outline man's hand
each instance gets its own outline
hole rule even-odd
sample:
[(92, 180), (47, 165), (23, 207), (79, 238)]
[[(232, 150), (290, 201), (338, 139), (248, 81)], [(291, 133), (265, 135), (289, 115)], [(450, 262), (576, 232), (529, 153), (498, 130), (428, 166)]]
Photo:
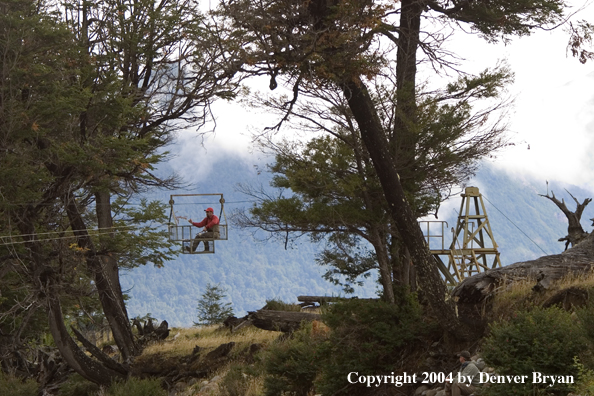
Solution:
[(193, 223), (192, 220), (192, 219), (187, 220), (190, 222), (188, 223)]

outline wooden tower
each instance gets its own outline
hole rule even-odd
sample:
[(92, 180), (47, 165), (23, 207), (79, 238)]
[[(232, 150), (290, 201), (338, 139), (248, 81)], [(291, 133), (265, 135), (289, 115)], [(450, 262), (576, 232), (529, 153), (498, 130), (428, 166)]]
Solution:
[(501, 267), (498, 246), (494, 238), (482, 197), (477, 187), (467, 187), (462, 195), (462, 201), (456, 226), (453, 230), (453, 239), (449, 251), (448, 272), (459, 282), (468, 277), (492, 268)]
[[(456, 285), (465, 278), (492, 268), (501, 267), (498, 246), (494, 239), (482, 197), (477, 187), (468, 187), (461, 196), (462, 200), (456, 226), (451, 228), (452, 236), (452, 242), (449, 248), (445, 248), (445, 233), (448, 226), (446, 221), (420, 221), (421, 226), (427, 228), (424, 232), (430, 251), (436, 259), (436, 263), (440, 271), (449, 285)], [(442, 259), (443, 255), (447, 257), (447, 266)], [(430, 226), (437, 225), (437, 229)]]

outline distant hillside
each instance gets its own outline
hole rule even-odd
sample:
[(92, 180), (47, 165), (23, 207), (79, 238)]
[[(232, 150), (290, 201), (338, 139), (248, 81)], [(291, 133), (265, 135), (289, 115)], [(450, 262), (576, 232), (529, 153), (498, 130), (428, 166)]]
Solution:
[[(230, 225), (229, 240), (217, 242), (215, 255), (180, 255), (161, 269), (150, 266), (138, 268), (122, 275), (122, 285), (130, 297), (127, 306), (131, 317), (149, 313), (160, 319), (165, 319), (173, 326), (190, 326), (196, 318), (196, 303), (208, 283), (217, 283), (226, 288), (235, 312), (240, 315), (263, 306), (267, 299), (277, 298), (293, 303), (298, 295), (318, 295), (341, 294), (341, 290), (320, 278), (325, 270), (314, 263), (315, 255), (321, 246), (311, 244), (306, 238), (287, 250), (277, 241), (257, 242), (249, 231), (237, 229)], [(536, 194), (546, 192), (545, 181), (515, 177), (486, 165), (469, 185), (477, 185), (486, 198), (485, 203), (496, 241), (499, 245), (503, 265), (535, 258), (544, 254), (541, 248), (549, 254), (559, 253), (565, 246), (556, 239), (566, 235), (567, 227), (565, 218), (552, 202)], [(270, 177), (266, 172), (259, 174), (252, 164), (244, 159), (227, 156), (215, 162), (182, 163), (173, 161), (163, 166), (161, 172), (168, 173), (175, 170), (192, 185), (182, 191), (154, 193), (152, 197), (168, 203), (170, 194), (191, 193), (223, 193), (226, 200), (225, 210), (228, 214), (234, 209), (251, 206), (250, 198), (235, 192), (237, 182), (266, 186)], [(581, 201), (592, 194), (574, 186), (568, 186), (552, 181), (548, 184), (559, 198), (564, 197), (570, 208), (574, 208), (573, 202), (562, 188), (567, 188)], [(461, 199), (457, 197), (442, 206), (439, 220), (446, 220), (451, 227), (455, 225)], [(363, 297), (374, 297), (377, 288), (375, 280), (371, 279), (354, 294)], [(594, 218), (594, 204), (586, 209), (582, 219)], [(203, 213), (202, 203), (193, 208), (194, 213)], [(590, 231), (589, 221), (584, 220), (584, 229)], [(522, 231), (515, 227), (512, 220)]]
[[(130, 297), (127, 305), (130, 317), (149, 314), (160, 319), (165, 319), (173, 326), (190, 326), (196, 319), (197, 300), (205, 290), (207, 283), (218, 284), (226, 288), (236, 314), (243, 315), (248, 311), (261, 308), (267, 299), (275, 298), (294, 303), (298, 295), (341, 295), (341, 289), (322, 279), (321, 275), (326, 271), (315, 263), (315, 254), (321, 247), (311, 244), (306, 237), (286, 250), (283, 244), (275, 241), (264, 242), (255, 240), (250, 231), (238, 229), (229, 225), (229, 241), (216, 241), (216, 254), (189, 255), (181, 254), (163, 268), (148, 266), (137, 268), (122, 275), (122, 286)], [(199, 181), (182, 191), (163, 191), (152, 194), (150, 198), (168, 202), (170, 194), (223, 193), (226, 201), (225, 210), (228, 216), (233, 209), (251, 206), (250, 198), (235, 192), (237, 182), (268, 185), (270, 177), (267, 173), (259, 174), (252, 165), (239, 158), (224, 158), (208, 165), (208, 171), (191, 173), (191, 169), (182, 169), (184, 179), (192, 181), (196, 176), (206, 175), (205, 181)], [(362, 297), (375, 297), (376, 284), (371, 278), (365, 287), (358, 290), (355, 295)], [(204, 215), (205, 205), (184, 209), (184, 215), (192, 211)], [(169, 166), (164, 166), (161, 172), (173, 171)], [(197, 198), (195, 202), (205, 202), (209, 200)], [(214, 205), (217, 216), (220, 208)]]

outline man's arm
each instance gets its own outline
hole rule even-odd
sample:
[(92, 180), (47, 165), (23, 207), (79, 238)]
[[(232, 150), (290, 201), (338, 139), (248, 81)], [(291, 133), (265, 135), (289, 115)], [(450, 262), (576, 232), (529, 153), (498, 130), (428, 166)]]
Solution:
[(207, 223), (207, 217), (200, 222), (197, 223), (192, 221), (192, 219), (189, 220), (189, 222), (193, 225), (197, 227), (204, 227)]

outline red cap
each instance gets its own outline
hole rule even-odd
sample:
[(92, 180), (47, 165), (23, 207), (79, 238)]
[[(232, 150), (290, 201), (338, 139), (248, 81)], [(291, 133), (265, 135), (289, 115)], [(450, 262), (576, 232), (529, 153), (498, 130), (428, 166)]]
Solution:
[(214, 213), (214, 209), (210, 207), (206, 209), (205, 212), (209, 212), (209, 211)]

